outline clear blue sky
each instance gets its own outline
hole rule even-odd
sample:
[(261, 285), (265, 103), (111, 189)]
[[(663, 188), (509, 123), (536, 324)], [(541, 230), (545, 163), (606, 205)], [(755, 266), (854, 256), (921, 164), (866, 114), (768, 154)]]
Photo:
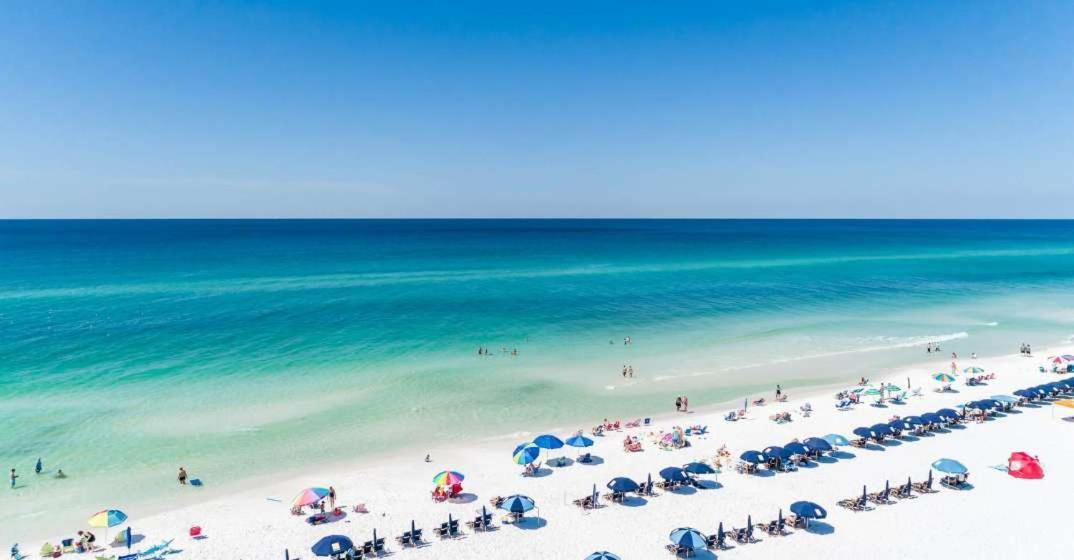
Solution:
[(42, 2), (5, 1), (0, 18), (0, 217), (400, 217), (404, 216), (877, 217), (1064, 217), (1074, 210), (1074, 1), (796, 2), (382, 2)]

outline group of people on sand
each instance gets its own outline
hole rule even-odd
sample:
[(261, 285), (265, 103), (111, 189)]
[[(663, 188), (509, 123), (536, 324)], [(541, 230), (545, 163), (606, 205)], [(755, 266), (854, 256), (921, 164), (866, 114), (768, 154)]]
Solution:
[(622, 376), (625, 378), (634, 378), (634, 371), (632, 366), (623, 365), (622, 372)]
[(929, 353), (940, 352), (941, 350), (939, 343), (928, 342), (927, 346), (927, 350), (926, 348), (927, 353)]
[(1020, 349), (1020, 354), (1024, 357), (1031, 357), (1032, 353), (1031, 352), (1031, 346), (1026, 343), (1022, 343)]
[(679, 396), (675, 398), (676, 410), (680, 412), (688, 412), (688, 398), (685, 396)]

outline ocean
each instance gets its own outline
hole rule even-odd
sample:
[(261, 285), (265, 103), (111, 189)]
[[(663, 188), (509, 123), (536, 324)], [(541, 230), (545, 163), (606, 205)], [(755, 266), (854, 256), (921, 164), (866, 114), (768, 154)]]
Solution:
[[(936, 369), (944, 369), (949, 353), (1011, 354), (1022, 341), (1043, 348), (1074, 336), (1074, 221), (638, 220), (153, 220), (147, 221), (0, 221), (0, 467), (18, 469), (20, 488), (0, 494), (0, 517), (13, 536), (108, 507), (147, 512), (173, 491), (175, 470), (181, 465), (206, 482), (205, 496), (227, 491), (247, 479), (312, 468), (319, 462), (356, 459), (399, 449), (485, 438), (548, 427), (586, 428), (602, 418), (630, 418), (672, 411), (675, 395), (688, 395), (693, 408), (783, 386), (786, 392), (858, 379), (925, 359), (928, 341), (943, 345)], [(32, 466), (40, 456), (48, 473), (35, 477)], [(70, 477), (57, 481), (47, 475), (59, 467)], [(633, 367), (634, 378), (623, 379), (622, 367)]]

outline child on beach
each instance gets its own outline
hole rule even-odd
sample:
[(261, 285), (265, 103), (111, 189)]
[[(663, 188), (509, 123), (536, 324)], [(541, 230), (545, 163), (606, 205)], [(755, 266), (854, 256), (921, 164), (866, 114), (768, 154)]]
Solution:
[(16, 483), (16, 478), (17, 480), (18, 476), (16, 473), (16, 469), (12, 468), (9, 475), (10, 479), (10, 488), (14, 490)]

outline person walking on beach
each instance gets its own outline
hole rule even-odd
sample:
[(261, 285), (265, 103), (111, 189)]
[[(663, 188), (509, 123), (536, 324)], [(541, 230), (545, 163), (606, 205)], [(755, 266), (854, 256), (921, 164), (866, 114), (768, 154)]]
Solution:
[(628, 376), (629, 378), (633, 378), (633, 370), (632, 366), (629, 366), (628, 369)]
[(675, 401), (676, 408), (677, 412), (682, 410), (682, 405), (683, 399), (680, 395), (679, 397), (677, 397)]
[(177, 474), (178, 481), (180, 485), (186, 485), (187, 477), (187, 473), (184, 467), (180, 466), (178, 470), (178, 476)]
[(41, 458), (38, 458), (35, 465), (35, 474), (40, 475), (42, 471), (43, 466)]
[(14, 490), (16, 483), (16, 479), (19, 477), (16, 473), (16, 469), (12, 468), (10, 472), (9, 479), (10, 477), (10, 488)]
[(335, 508), (336, 496), (336, 492), (333, 486), (329, 486), (328, 493), (328, 497), (330, 509), (334, 510)]
[(776, 395), (777, 401), (781, 396), (782, 394), (781, 387), (778, 383), (777, 385), (776, 390)]
[(625, 379), (627, 376), (628, 370), (626, 365), (624, 363), (622, 371), (622, 375)]

